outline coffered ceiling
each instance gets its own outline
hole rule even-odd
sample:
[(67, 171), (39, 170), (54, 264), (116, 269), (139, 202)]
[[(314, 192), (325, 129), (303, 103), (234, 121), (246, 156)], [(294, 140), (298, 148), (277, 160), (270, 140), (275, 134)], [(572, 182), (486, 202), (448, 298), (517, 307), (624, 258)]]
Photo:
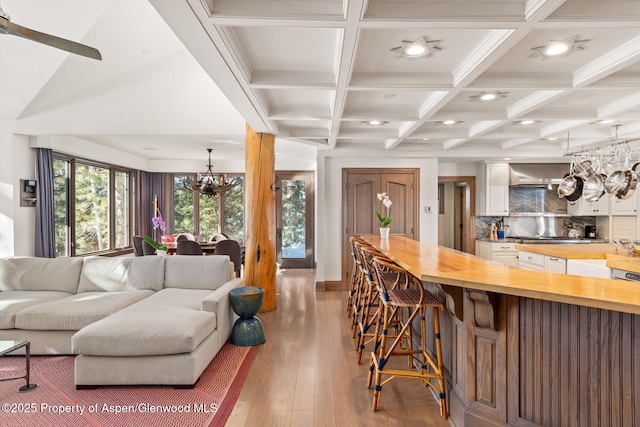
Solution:
[[(535, 156), (558, 155), (569, 149), (607, 144), (615, 139), (629, 139), (640, 135), (640, 2), (601, 0), (496, 0), (492, 1), (308, 0), (286, 1), (272, 0), (151, 0), (152, 4), (240, 112), (256, 130), (329, 149), (423, 151), (446, 157)], [(430, 50), (424, 57), (406, 58), (397, 51), (420, 39)], [(541, 50), (555, 41), (574, 42), (567, 55), (547, 56)], [(491, 92), (498, 96), (492, 101), (479, 101), (480, 96)], [(380, 120), (382, 125), (373, 126), (369, 120)], [(526, 126), (522, 120), (534, 121)]]
[[(15, 23), (94, 46), (103, 52), (103, 62), (93, 61), (13, 36), (0, 35), (0, 118), (20, 133), (75, 136), (151, 159), (203, 159), (207, 147), (241, 156), (245, 120), (257, 131), (276, 134), (278, 140), (348, 155), (433, 156), (454, 161), (505, 158), (556, 158), (564, 152), (640, 137), (640, 1), (600, 0), (417, 0), (294, 0), (2, 0), (2, 6)], [(574, 43), (566, 55), (543, 56), (543, 48), (561, 40)], [(429, 49), (425, 56), (408, 58), (400, 52), (415, 42)], [(485, 94), (495, 94), (495, 101), (479, 100)]]

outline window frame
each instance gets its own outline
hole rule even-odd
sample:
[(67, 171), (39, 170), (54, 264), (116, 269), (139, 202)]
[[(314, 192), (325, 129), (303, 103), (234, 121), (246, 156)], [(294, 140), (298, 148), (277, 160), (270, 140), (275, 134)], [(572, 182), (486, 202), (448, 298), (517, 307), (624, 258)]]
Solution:
[[(167, 234), (176, 234), (175, 226), (174, 207), (175, 198), (174, 187), (175, 177), (183, 177), (190, 176), (193, 180), (197, 179), (198, 174), (191, 172), (180, 173), (178, 172), (167, 173), (167, 181), (165, 187), (167, 190), (165, 194), (165, 200), (167, 200), (168, 209), (165, 218), (167, 225)], [(198, 194), (194, 192), (193, 203), (193, 222), (194, 230), (187, 231), (196, 235), (200, 235), (200, 198)], [(224, 218), (225, 211), (224, 206), (226, 192), (220, 194), (218, 198), (218, 233), (226, 233)], [(237, 176), (242, 177), (243, 195), (244, 196), (245, 174), (240, 172), (236, 173), (226, 173), (227, 176)], [(244, 241), (245, 226), (243, 217), (243, 235), (236, 237)], [(244, 202), (243, 204), (243, 213), (244, 211)]]
[[(137, 228), (137, 217), (136, 202), (138, 195), (137, 186), (137, 171), (129, 168), (61, 153), (53, 152), (53, 159), (68, 162), (67, 197), (67, 214), (68, 246), (64, 255), (56, 255), (56, 257), (78, 257), (94, 255), (118, 254), (124, 251), (128, 252), (132, 249), (131, 240)], [(76, 189), (76, 176), (75, 172), (77, 163), (84, 165), (103, 168), (109, 170), (108, 207), (109, 223), (108, 227), (109, 231), (108, 249), (80, 254), (76, 254), (76, 216), (75, 211)], [(127, 241), (127, 246), (115, 248), (116, 237), (115, 226), (116, 216), (115, 191), (117, 172), (128, 174), (129, 208), (128, 216), (129, 226)]]

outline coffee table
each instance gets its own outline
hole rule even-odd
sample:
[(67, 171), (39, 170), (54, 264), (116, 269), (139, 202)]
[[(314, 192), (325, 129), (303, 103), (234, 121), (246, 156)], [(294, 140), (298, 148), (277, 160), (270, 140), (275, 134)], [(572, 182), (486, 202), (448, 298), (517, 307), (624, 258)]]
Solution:
[(24, 378), (26, 381), (26, 385), (19, 388), (18, 391), (23, 392), (29, 391), (35, 389), (37, 386), (37, 384), (30, 384), (30, 341), (20, 341), (0, 340), (0, 356), (4, 356), (16, 350), (25, 347), (26, 371), (25, 376), (20, 376), (5, 378), (0, 379), (0, 381), (4, 381)]

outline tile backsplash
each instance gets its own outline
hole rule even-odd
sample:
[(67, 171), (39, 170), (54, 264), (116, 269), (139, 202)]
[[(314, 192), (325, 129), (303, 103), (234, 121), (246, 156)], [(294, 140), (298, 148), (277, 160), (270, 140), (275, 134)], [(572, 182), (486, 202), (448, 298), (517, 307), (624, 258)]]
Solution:
[(552, 185), (551, 188), (545, 187), (515, 187), (513, 186), (509, 188), (509, 211), (512, 213), (540, 213), (567, 214), (567, 200), (558, 197), (557, 189), (557, 185)]

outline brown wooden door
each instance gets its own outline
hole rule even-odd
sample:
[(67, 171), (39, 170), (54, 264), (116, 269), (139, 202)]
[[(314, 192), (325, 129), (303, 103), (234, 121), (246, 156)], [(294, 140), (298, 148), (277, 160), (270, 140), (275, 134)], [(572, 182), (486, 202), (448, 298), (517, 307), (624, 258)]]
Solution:
[(351, 236), (365, 234), (377, 234), (379, 230), (379, 222), (375, 216), (375, 211), (383, 212), (383, 204), (377, 200), (377, 193), (387, 192), (392, 202), (390, 216), (392, 220), (390, 234), (404, 235), (413, 239), (418, 235), (417, 218), (419, 169), (343, 169), (343, 220), (344, 230), (342, 248), (343, 284), (346, 284), (350, 277), (352, 265), (351, 249), (349, 241)]

